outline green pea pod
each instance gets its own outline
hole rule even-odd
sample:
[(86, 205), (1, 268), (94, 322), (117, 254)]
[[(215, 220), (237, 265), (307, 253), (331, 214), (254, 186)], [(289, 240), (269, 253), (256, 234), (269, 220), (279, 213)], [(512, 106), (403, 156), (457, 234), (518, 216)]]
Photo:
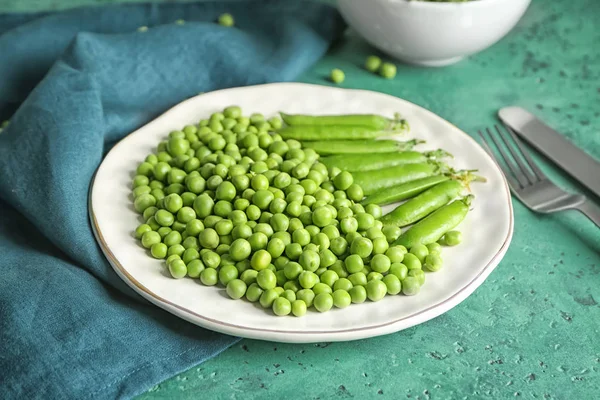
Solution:
[(381, 220), (384, 224), (392, 224), (401, 227), (409, 225), (425, 217), (446, 204), (458, 196), (464, 188), (463, 184), (455, 180), (449, 180), (438, 184), (428, 189), (415, 197), (400, 205), (390, 213), (382, 217)]
[(364, 126), (372, 130), (380, 131), (382, 130), (399, 129), (406, 126), (406, 121), (402, 119), (390, 119), (380, 115), (370, 114), (331, 115), (324, 115), (318, 116), (312, 115), (292, 114), (288, 114), (281, 112), (280, 114), (285, 123), (290, 126), (330, 126), (334, 125), (339, 126)]
[(442, 175), (434, 175), (387, 188), (377, 192), (366, 198), (362, 202), (363, 205), (372, 204), (376, 204), (381, 206), (393, 203), (399, 201), (411, 198), (419, 194), (435, 185), (450, 179), (448, 176)]
[(369, 127), (353, 125), (298, 125), (294, 126), (287, 126), (277, 131), (285, 139), (293, 139), (302, 141), (323, 140), (346, 140), (373, 139), (390, 133), (382, 130), (374, 130)]
[(440, 171), (440, 166), (432, 162), (427, 163), (405, 164), (383, 169), (376, 171), (362, 171), (352, 173), (355, 183), (362, 187), (365, 195), (368, 196), (385, 188), (433, 175)]
[(337, 140), (307, 141), (302, 143), (305, 148), (311, 148), (321, 155), (353, 154), (369, 152), (370, 153), (382, 153), (411, 150), (416, 145), (425, 142), (421, 140), (414, 139), (409, 141), (381, 140)]
[(371, 154), (370, 153), (329, 156), (320, 160), (328, 167), (337, 167), (343, 170), (347, 170), (352, 172), (359, 171), (372, 171), (404, 164), (409, 164), (424, 163), (433, 158), (437, 158), (449, 154), (442, 150), (437, 151), (422, 153), (415, 151), (411, 151), (383, 153), (377, 153)]
[(453, 229), (461, 223), (467, 215), (473, 196), (468, 196), (463, 199), (457, 200), (449, 204), (444, 206), (414, 225), (394, 242), (393, 245), (402, 245), (409, 249), (419, 244), (427, 245), (436, 242), (447, 232)]

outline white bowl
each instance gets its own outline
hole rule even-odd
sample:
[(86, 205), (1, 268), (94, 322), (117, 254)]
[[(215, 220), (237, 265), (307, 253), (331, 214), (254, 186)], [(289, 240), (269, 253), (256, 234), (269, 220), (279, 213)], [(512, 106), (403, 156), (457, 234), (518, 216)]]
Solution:
[(339, 10), (349, 25), (357, 31), (371, 44), (386, 53), (408, 63), (427, 66), (442, 66), (457, 62), (466, 56), (476, 53), (492, 45), (508, 33), (517, 24), (532, 0), (480, 0), (461, 3), (433, 2), (398, 0), (338, 0)]

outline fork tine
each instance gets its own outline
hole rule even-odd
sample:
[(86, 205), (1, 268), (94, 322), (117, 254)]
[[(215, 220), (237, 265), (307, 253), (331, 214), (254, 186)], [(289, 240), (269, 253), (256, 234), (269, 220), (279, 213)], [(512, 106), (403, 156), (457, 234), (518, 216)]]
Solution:
[(498, 125), (493, 125), (496, 131), (508, 149), (513, 158), (523, 174), (531, 185), (536, 181), (536, 176), (530, 172), (526, 165), (523, 162), (517, 151), (514, 149), (514, 145), (511, 144), (509, 138), (506, 133), (503, 132)]
[(486, 131), (489, 137), (491, 138), (503, 159), (508, 166), (515, 177), (519, 183), (520, 188), (524, 188), (529, 186), (529, 181), (521, 171), (514, 164), (506, 152), (502, 149), (501, 145), (495, 137), (489, 128), (486, 128)]
[(503, 171), (506, 178), (512, 190), (515, 191), (520, 188), (519, 183), (511, 176), (510, 171), (506, 171), (501, 165), (497, 158), (494, 154), (489, 146), (488, 141), (479, 129), (478, 133), (481, 138), (484, 149), (496, 163)]
[(509, 127), (504, 125), (505, 128), (509, 133), (513, 139), (531, 169), (540, 181), (547, 178), (545, 174), (541, 171), (537, 165), (532, 159), (529, 153), (524, 146), (522, 142), (516, 135), (514, 131)]

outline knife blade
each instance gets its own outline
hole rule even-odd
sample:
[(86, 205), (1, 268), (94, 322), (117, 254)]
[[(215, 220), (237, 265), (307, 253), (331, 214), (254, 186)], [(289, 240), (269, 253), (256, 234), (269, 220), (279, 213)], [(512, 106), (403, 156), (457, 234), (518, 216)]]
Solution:
[(552, 161), (600, 198), (600, 163), (582, 150), (578, 148), (552, 128), (541, 121), (534, 115), (522, 108), (513, 106), (500, 109), (498, 113), (500, 119), (516, 133)]

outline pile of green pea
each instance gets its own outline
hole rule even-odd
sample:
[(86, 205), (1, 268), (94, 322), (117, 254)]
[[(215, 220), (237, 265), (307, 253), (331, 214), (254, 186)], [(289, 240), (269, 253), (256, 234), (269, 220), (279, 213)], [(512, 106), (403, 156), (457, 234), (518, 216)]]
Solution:
[(138, 167), (133, 183), (134, 206), (145, 222), (137, 227), (135, 235), (154, 258), (164, 259), (172, 277), (198, 279), (206, 286), (222, 285), (231, 298), (257, 302), (277, 315), (303, 316), (312, 305), (319, 313), (367, 301), (379, 301), (387, 295), (416, 295), (425, 281), (425, 271), (437, 271), (442, 265), (440, 244), (416, 245), (408, 251), (404, 246), (391, 244), (401, 235), (401, 228), (392, 225), (384, 226), (380, 219), (383, 210), (376, 204), (360, 205), (364, 191), (355, 183), (351, 173), (320, 163), (318, 153), (293, 139), (285, 140), (275, 132), (283, 126), (279, 116), (267, 120), (262, 114), (243, 115), (239, 107), (231, 106), (181, 130), (173, 131)]

